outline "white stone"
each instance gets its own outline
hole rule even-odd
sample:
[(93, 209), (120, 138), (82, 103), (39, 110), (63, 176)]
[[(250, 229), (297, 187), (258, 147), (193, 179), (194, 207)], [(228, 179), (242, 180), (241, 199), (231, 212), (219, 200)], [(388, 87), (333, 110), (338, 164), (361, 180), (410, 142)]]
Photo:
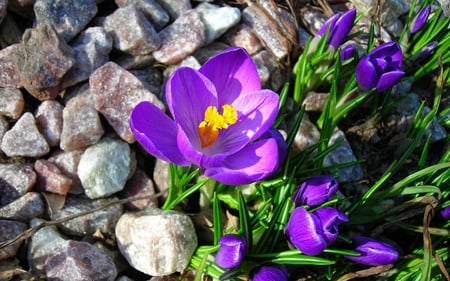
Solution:
[(205, 44), (209, 44), (222, 35), (230, 28), (237, 24), (240, 20), (241, 16), (241, 13), (239, 9), (234, 7), (221, 7), (208, 3), (204, 2), (195, 8), (200, 14), (201, 19), (204, 24), (205, 28)]

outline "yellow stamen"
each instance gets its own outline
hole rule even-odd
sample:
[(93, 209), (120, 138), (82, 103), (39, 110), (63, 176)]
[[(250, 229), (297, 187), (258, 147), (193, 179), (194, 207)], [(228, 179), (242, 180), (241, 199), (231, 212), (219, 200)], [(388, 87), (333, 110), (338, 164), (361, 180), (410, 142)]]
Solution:
[(198, 127), (198, 131), (202, 148), (204, 148), (213, 144), (217, 138), (219, 133), (219, 129), (227, 129), (229, 125), (234, 125), (237, 121), (237, 113), (235, 109), (232, 105), (226, 104), (221, 107), (223, 112), (221, 115), (218, 111), (217, 107), (213, 106), (209, 106), (205, 111), (204, 116), (204, 120), (200, 123)]

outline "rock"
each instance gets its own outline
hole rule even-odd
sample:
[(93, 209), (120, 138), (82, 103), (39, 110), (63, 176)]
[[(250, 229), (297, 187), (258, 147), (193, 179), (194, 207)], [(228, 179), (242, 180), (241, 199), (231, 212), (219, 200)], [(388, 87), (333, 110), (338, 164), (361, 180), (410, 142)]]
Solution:
[(60, 143), (63, 124), (63, 107), (58, 101), (52, 100), (43, 101), (38, 107), (35, 113), (36, 122), (37, 126), (46, 139), (49, 145), (53, 147), (58, 146)]
[(13, 54), (16, 52), (20, 45), (18, 44), (14, 44), (0, 50), (0, 87), (7, 88), (20, 88), (21, 86), (20, 80), (19, 69), (15, 59), (13, 58)]
[(245, 48), (250, 55), (254, 54), (263, 49), (263, 47), (260, 40), (259, 40), (254, 32), (250, 27), (245, 24), (240, 24), (230, 29), (230, 30), (225, 33), (224, 38), (225, 42), (232, 46), (236, 46)]
[(0, 164), (0, 207), (8, 204), (30, 191), (34, 185), (36, 181), (36, 175), (31, 165), (29, 164)]
[(46, 260), (43, 270), (47, 280), (76, 281), (88, 280), (109, 281), (114, 281), (117, 275), (117, 270), (111, 258), (104, 252), (98, 248), (86, 242), (82, 242), (70, 240), (58, 245)]
[(130, 5), (118, 9), (112, 14), (106, 17), (104, 24), (105, 30), (110, 33), (113, 39), (113, 44), (116, 49), (134, 55), (143, 55), (148, 54), (159, 48), (161, 45), (160, 39), (154, 28), (141, 11)]
[(330, 94), (326, 93), (308, 92), (303, 102), (304, 107), (305, 105), (305, 110), (308, 112), (322, 112), (323, 109), (327, 101), (329, 95)]
[[(0, 220), (0, 242), (4, 242), (11, 239), (15, 238), (28, 228), (25, 223), (9, 220)], [(0, 261), (10, 258), (15, 256), (18, 250), (21, 243), (15, 243), (3, 248), (0, 252)]]
[(59, 84), (62, 78), (66, 73), (75, 63), (74, 51), (58, 35), (52, 26), (48, 24), (42, 24), (33, 29), (28, 29), (24, 32), (21, 43), (18, 48), (13, 50), (14, 56), (20, 71), (20, 81), (27, 91), (39, 100), (46, 100), (55, 98), (59, 92)]
[(200, 4), (196, 8), (197, 12), (199, 13), (202, 21), (205, 27), (205, 38), (204, 45), (209, 44), (222, 35), (230, 28), (235, 25), (240, 21), (241, 14), (239, 9), (234, 7), (222, 7), (205, 2)]
[(164, 10), (167, 11), (173, 21), (179, 17), (185, 12), (191, 9), (192, 9), (191, 2), (190, 0), (157, 0), (157, 1)]
[(97, 12), (97, 6), (95, 0), (79, 0), (75, 1), (57, 0), (37, 0), (34, 5), (34, 10), (36, 17), (37, 26), (44, 23), (50, 24), (54, 27), (57, 33), (68, 43), (73, 38), (93, 19)]
[[(318, 31), (324, 24), (328, 18), (328, 17), (319, 10), (312, 7), (306, 7), (302, 15), (303, 18), (306, 23), (307, 27), (308, 27), (316, 34)], [(310, 34), (307, 36), (310, 37)]]
[(120, 53), (115, 56), (112, 53), (110, 61), (114, 62), (121, 66), (122, 68), (129, 69), (143, 69), (148, 67), (152, 67), (155, 62), (155, 60), (152, 54), (143, 55), (137, 56), (133, 56), (129, 54), (124, 53)]
[(108, 62), (110, 53), (112, 49), (112, 37), (101, 27), (90, 27), (81, 33), (71, 45), (75, 53), (76, 61), (75, 65), (73, 66), (63, 78), (61, 87), (66, 88), (88, 79), (91, 74), (99, 67)]
[(8, 131), (9, 127), (9, 124), (7, 120), (2, 116), (0, 116), (0, 140), (3, 139), (4, 134)]
[(197, 246), (197, 239), (194, 227), (189, 217), (185, 214), (174, 211), (165, 211), (158, 209), (150, 209), (136, 213), (127, 213), (122, 216), (117, 223), (115, 232), (119, 249), (130, 265), (138, 270), (150, 275), (157, 276), (169, 275), (175, 272), (182, 272), (188, 265), (192, 255)]
[(59, 151), (55, 151), (52, 155), (48, 160), (56, 165), (62, 173), (70, 178), (72, 183), (70, 188), (69, 193), (74, 194), (80, 194), (84, 192), (84, 190), (82, 187), (81, 182), (77, 175), (78, 167), (79, 162), (83, 153), (84, 153), (84, 149), (77, 150), (69, 151), (68, 152), (60, 150)]
[(63, 174), (55, 164), (47, 160), (42, 159), (38, 159), (34, 164), (34, 169), (37, 175), (36, 190), (49, 192), (58, 194), (63, 195), (67, 194), (70, 189), (72, 182), (70, 178)]
[(122, 198), (132, 198), (146, 196), (153, 196), (148, 198), (134, 201), (130, 202), (125, 205), (128, 209), (133, 210), (142, 210), (148, 207), (158, 207), (158, 202), (154, 187), (153, 182), (142, 170), (138, 169), (126, 184), (124, 189), (119, 196)]
[(0, 22), (1, 24), (6, 16), (7, 12), (7, 5), (8, 1), (6, 0), (0, 0)]
[(113, 194), (123, 189), (130, 172), (130, 148), (128, 144), (119, 140), (109, 138), (105, 138), (86, 149), (81, 158), (78, 167), (78, 175), (85, 190), (86, 195), (92, 199), (103, 197)]
[(153, 53), (155, 59), (159, 62), (166, 64), (176, 64), (194, 52), (203, 45), (205, 37), (205, 28), (197, 11), (193, 10), (188, 10), (177, 18), (173, 23), (162, 30), (159, 34), (162, 44), (160, 48)]
[[(342, 140), (342, 143), (325, 156), (323, 164), (325, 168), (331, 166), (338, 164), (342, 164), (357, 161), (355, 156), (350, 145), (347, 140), (344, 134), (341, 130), (336, 130), (330, 138), (329, 145), (333, 145), (338, 141)], [(343, 168), (337, 169), (337, 173), (339, 182), (341, 183), (357, 181), (363, 178), (364, 174), (361, 165), (358, 164)]]
[(155, 165), (153, 173), (153, 179), (155, 183), (156, 191), (160, 193), (165, 194), (169, 187), (170, 183), (169, 167), (169, 163), (166, 161), (157, 158), (155, 162)]
[(42, 156), (48, 153), (50, 149), (49, 146), (44, 137), (39, 131), (36, 125), (36, 121), (32, 114), (27, 111), (16, 123), (10, 130), (5, 133), (1, 143), (1, 148), (5, 154), (9, 157), (15, 156), (34, 157)]
[(24, 105), (24, 101), (23, 96), (20, 90), (15, 88), (0, 88), (0, 115), (13, 119), (19, 118), (23, 111)]
[(33, 192), (28, 192), (14, 201), (0, 208), (0, 218), (12, 220), (23, 221), (25, 222), (31, 219), (39, 216), (43, 214), (45, 209), (44, 201), (42, 199), (39, 193)]
[[(113, 205), (97, 211), (89, 213), (83, 216), (78, 217), (63, 223), (60, 226), (61, 230), (65, 233), (78, 236), (93, 235), (96, 231), (100, 231), (105, 234), (110, 234), (114, 232), (114, 228), (122, 213), (122, 206), (119, 204), (113, 204)], [(84, 197), (78, 196), (68, 195), (63, 208), (52, 214), (52, 219), (55, 220), (83, 212), (87, 212), (94, 209), (107, 205), (116, 200), (116, 197), (92, 200)]]
[[(153, 67), (145, 67), (147, 68), (143, 69), (130, 70), (131, 75), (132, 74), (141, 81), (146, 89), (153, 93), (158, 97), (158, 94), (161, 92), (163, 79), (162, 75), (160, 71)], [(161, 103), (162, 108), (164, 107), (163, 103), (162, 105)]]
[(115, 2), (119, 7), (123, 7), (127, 5), (131, 5), (141, 11), (145, 16), (152, 24), (157, 31), (161, 30), (165, 26), (168, 24), (170, 18), (167, 12), (154, 0), (115, 0)]
[(90, 91), (93, 96), (95, 109), (102, 114), (122, 139), (129, 143), (135, 142), (135, 138), (129, 126), (129, 117), (132, 111), (137, 104), (143, 101), (149, 101), (163, 110), (164, 106), (156, 96), (146, 89), (143, 83), (133, 75), (113, 62), (109, 62), (95, 71), (90, 78)]
[(295, 152), (302, 152), (307, 148), (317, 143), (320, 139), (320, 132), (314, 123), (311, 122), (308, 116), (304, 114), (298, 130), (295, 136), (293, 144), (293, 148)]
[(63, 111), (63, 127), (62, 129), (60, 147), (66, 151), (71, 151), (85, 148), (88, 146), (98, 142), (104, 133), (99, 114), (94, 107), (92, 97), (89, 92), (89, 86), (86, 84), (81, 87), (74, 90), (74, 97), (68, 101)]

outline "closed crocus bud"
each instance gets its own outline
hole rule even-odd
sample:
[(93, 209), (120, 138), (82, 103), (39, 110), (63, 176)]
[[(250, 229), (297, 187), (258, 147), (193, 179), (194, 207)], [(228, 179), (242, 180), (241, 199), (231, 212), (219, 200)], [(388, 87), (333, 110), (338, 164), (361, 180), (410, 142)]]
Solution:
[(349, 220), (342, 212), (331, 207), (322, 208), (312, 213), (308, 212), (304, 207), (297, 207), (292, 213), (286, 226), (285, 233), (291, 244), (303, 253), (307, 255), (317, 255), (323, 252), (325, 248), (336, 240), (338, 233), (338, 225)]
[(297, 189), (294, 193), (292, 199), (296, 206), (305, 205), (312, 207), (321, 205), (330, 199), (334, 196), (338, 189), (338, 182), (332, 176), (326, 175), (318, 175), (305, 180)]
[(336, 49), (340, 46), (352, 28), (353, 26), (356, 15), (356, 9), (352, 9), (342, 14), (336, 14), (327, 20), (317, 33), (317, 35), (321, 36), (325, 34), (328, 28), (330, 28), (329, 36), (327, 42), (328, 40), (329, 45)]
[(386, 90), (401, 80), (405, 74), (402, 68), (402, 52), (398, 43), (394, 42), (389, 42), (381, 45), (374, 49), (366, 56), (361, 59), (357, 65), (356, 70), (356, 78), (363, 91), (366, 91), (375, 88), (379, 93)]
[(421, 50), (421, 51), (411, 58), (412, 61), (418, 62), (425, 58), (429, 56), (436, 47), (438, 44), (438, 42), (436, 41), (432, 41)]
[(353, 243), (356, 245), (354, 250), (361, 253), (361, 256), (344, 256), (345, 258), (354, 262), (366, 265), (373, 266), (378, 266), (390, 264), (396, 262), (399, 258), (399, 254), (397, 250), (391, 245), (387, 243), (375, 240), (367, 237), (360, 236), (352, 238)]
[(345, 46), (341, 49), (340, 56), (340, 60), (343, 61), (347, 60), (354, 57), (355, 53), (355, 46), (352, 44), (350, 44)]
[(412, 23), (410, 26), (410, 30), (411, 34), (413, 34), (420, 30), (425, 24), (429, 16), (431, 9), (432, 8), (428, 5), (425, 6), (425, 7), (421, 9), (414, 19), (413, 18)]
[(242, 236), (234, 234), (228, 234), (223, 236), (219, 240), (219, 249), (215, 256), (215, 260), (217, 264), (223, 268), (230, 269), (239, 266), (243, 258), (247, 254), (248, 247), (246, 239)]
[(441, 216), (446, 220), (450, 219), (450, 206), (448, 206), (444, 208), (440, 211)]
[(272, 266), (261, 266), (256, 268), (252, 270), (249, 277), (249, 281), (287, 281), (289, 276), (288, 272), (285, 266), (281, 265), (274, 265)]

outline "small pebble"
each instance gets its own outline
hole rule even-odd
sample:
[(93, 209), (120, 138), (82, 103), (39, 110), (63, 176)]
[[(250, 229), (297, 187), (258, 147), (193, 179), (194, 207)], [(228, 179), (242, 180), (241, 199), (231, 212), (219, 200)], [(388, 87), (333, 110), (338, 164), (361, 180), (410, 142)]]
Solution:
[[(27, 225), (24, 223), (11, 220), (0, 220), (0, 243), (15, 238), (27, 229)], [(15, 243), (1, 249), (0, 254), (0, 261), (5, 260), (11, 258), (15, 256), (19, 248), (21, 243)]]
[(144, 171), (138, 169), (134, 174), (128, 181), (124, 189), (120, 194), (122, 198), (129, 198), (147, 196), (153, 196), (148, 198), (140, 200), (132, 201), (125, 205), (128, 209), (133, 210), (142, 210), (148, 207), (158, 207), (158, 200), (155, 191), (153, 181), (146, 175)]
[(190, 0), (157, 0), (157, 1), (162, 8), (166, 11), (167, 11), (172, 20), (174, 20), (181, 16), (183, 13), (191, 9), (192, 9), (191, 2)]
[(18, 44), (14, 44), (0, 50), (0, 87), (7, 88), (20, 88), (21, 86), (20, 79), (19, 68), (12, 54), (16, 52), (20, 45)]
[(62, 173), (70, 178), (72, 183), (70, 188), (69, 193), (74, 194), (79, 194), (84, 193), (84, 189), (82, 187), (81, 182), (77, 175), (78, 165), (82, 155), (84, 153), (84, 149), (78, 149), (80, 150), (67, 151), (59, 150), (54, 152), (48, 160), (56, 165)]
[(157, 31), (161, 30), (161, 29), (167, 25), (170, 19), (168, 13), (159, 5), (157, 1), (153, 0), (115, 0), (115, 2), (119, 7), (123, 7), (127, 5), (131, 5), (141, 11), (152, 24)]
[(260, 41), (254, 32), (250, 27), (245, 24), (240, 24), (228, 30), (224, 36), (224, 40), (231, 46), (236, 46), (245, 48), (250, 55), (254, 54), (261, 50), (263, 47)]
[(23, 111), (24, 107), (24, 99), (22, 93), (19, 89), (13, 88), (0, 88), (0, 115), (13, 119), (16, 119), (20, 117)]
[(36, 174), (33, 170), (32, 165), (23, 163), (25, 164), (0, 164), (0, 207), (10, 203), (28, 192), (32, 189), (36, 182)]
[(27, 222), (29, 220), (37, 217), (43, 214), (45, 209), (45, 205), (39, 193), (35, 192), (28, 192), (14, 201), (0, 208), (0, 218)]
[(54, 193), (62, 195), (66, 195), (69, 191), (71, 186), (72, 180), (67, 176), (63, 174), (55, 164), (47, 160), (42, 159), (38, 159), (34, 164), (34, 169), (37, 175), (37, 180), (35, 188), (36, 190)]
[(51, 147), (59, 146), (61, 138), (62, 129), (63, 123), (63, 107), (58, 101), (52, 100), (48, 100), (43, 102), (37, 107), (35, 114), (36, 122), (37, 126), (46, 139), (48, 143)]

